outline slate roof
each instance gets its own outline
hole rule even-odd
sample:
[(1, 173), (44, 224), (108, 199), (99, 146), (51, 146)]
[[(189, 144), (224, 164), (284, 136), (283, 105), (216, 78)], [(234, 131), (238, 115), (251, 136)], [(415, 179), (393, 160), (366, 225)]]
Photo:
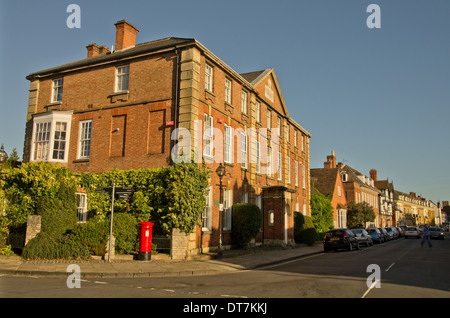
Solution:
[(32, 73), (27, 76), (27, 80), (31, 78), (64, 71), (97, 64), (138, 55), (173, 47), (179, 45), (183, 45), (196, 42), (195, 38), (185, 38), (169, 37), (163, 39), (137, 44), (135, 46), (118, 51), (107, 53), (65, 64), (55, 67)]
[(246, 73), (239, 74), (248, 81), (252, 86), (256, 85), (259, 81), (261, 79), (273, 69), (266, 69), (264, 70), (257, 71)]
[(339, 168), (322, 168), (318, 169), (310, 169), (311, 191), (317, 190), (321, 193), (326, 196), (333, 192), (335, 187), (337, 178), (339, 175)]

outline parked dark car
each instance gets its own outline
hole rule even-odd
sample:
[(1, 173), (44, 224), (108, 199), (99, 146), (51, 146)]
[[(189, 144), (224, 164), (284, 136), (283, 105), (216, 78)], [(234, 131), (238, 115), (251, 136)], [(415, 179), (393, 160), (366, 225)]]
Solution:
[(378, 229), (381, 233), (384, 239), (384, 242), (390, 241), (391, 239), (391, 237), (384, 228), (378, 228)]
[(333, 229), (326, 232), (323, 241), (324, 251), (327, 252), (331, 250), (344, 249), (353, 250), (354, 248), (359, 249), (359, 241), (357, 237), (351, 230), (344, 228), (340, 228), (338, 229)]
[(399, 233), (399, 237), (403, 237), (404, 235), (404, 229), (400, 227), (396, 227), (396, 229), (397, 229)]
[(378, 228), (368, 228), (367, 231), (372, 238), (372, 241), (380, 244), (384, 242), (385, 242), (384, 236)]
[(433, 238), (444, 240), (444, 233), (442, 228), (438, 227), (429, 227), (430, 237), (430, 239), (434, 239)]
[(364, 244), (367, 246), (372, 246), (373, 244), (372, 238), (370, 234), (364, 229), (351, 229), (351, 230), (357, 237), (360, 243)]

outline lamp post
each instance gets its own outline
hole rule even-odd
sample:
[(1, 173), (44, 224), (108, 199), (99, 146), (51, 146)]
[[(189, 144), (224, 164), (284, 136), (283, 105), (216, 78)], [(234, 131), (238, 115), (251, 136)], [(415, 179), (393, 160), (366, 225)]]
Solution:
[(218, 253), (217, 258), (220, 259), (223, 257), (222, 244), (222, 231), (223, 225), (222, 227), (223, 207), (223, 186), (222, 179), (225, 174), (226, 171), (224, 166), (223, 166), (221, 162), (219, 166), (216, 170), (216, 174), (219, 176), (220, 182), (219, 184), (220, 194), (219, 217), (219, 249)]

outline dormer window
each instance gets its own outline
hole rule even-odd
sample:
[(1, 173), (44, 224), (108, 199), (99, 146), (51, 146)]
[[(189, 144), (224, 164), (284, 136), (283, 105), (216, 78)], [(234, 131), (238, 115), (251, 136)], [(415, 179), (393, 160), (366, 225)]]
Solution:
[(348, 174), (347, 173), (343, 173), (341, 174), (342, 182), (347, 182), (348, 180)]

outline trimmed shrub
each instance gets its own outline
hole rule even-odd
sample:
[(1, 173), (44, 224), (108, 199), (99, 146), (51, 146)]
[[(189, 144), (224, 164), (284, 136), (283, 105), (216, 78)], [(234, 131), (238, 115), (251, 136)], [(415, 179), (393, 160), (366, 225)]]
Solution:
[(69, 230), (73, 229), (77, 223), (77, 203), (74, 186), (68, 186), (62, 185), (54, 199), (47, 196), (40, 199), (37, 205), (37, 214), (41, 216), (41, 231), (46, 233), (56, 238), (60, 237)]
[(110, 222), (106, 218), (98, 217), (94, 217), (86, 223), (80, 223), (72, 230), (71, 235), (75, 236), (79, 242), (88, 249), (91, 255), (105, 256), (106, 245), (109, 237), (109, 230)]
[(115, 238), (115, 249), (118, 253), (127, 254), (137, 253), (139, 246), (139, 228), (138, 221), (136, 217), (130, 214), (126, 213), (120, 213), (114, 214), (113, 223), (113, 234)]
[(232, 239), (233, 243), (239, 247), (246, 247), (250, 241), (252, 239), (257, 235), (261, 227), (262, 223), (262, 215), (261, 211), (259, 207), (253, 204), (245, 203), (238, 203), (232, 206)]
[(318, 240), (318, 235), (314, 225), (310, 217), (306, 216), (299, 212), (294, 212), (294, 238), (297, 243), (303, 243), (309, 245), (307, 246), (311, 246)]
[(69, 235), (64, 237), (60, 240), (53, 237), (45, 232), (40, 232), (37, 236), (30, 240), (23, 250), (22, 257), (25, 259), (85, 259), (90, 258), (89, 250), (79, 242)]

